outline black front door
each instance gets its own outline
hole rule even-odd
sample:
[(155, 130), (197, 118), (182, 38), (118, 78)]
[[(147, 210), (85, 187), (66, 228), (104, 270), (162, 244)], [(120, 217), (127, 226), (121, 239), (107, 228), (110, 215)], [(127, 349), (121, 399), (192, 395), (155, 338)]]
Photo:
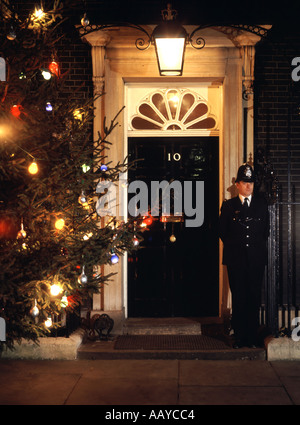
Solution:
[[(219, 301), (219, 251), (218, 240), (219, 192), (219, 145), (217, 137), (186, 138), (129, 138), (129, 161), (138, 160), (129, 172), (129, 182), (142, 181), (147, 184), (149, 197), (149, 211), (153, 214), (152, 223), (145, 228), (140, 249), (128, 258), (128, 311), (129, 317), (189, 317), (217, 316)], [(182, 192), (182, 207), (183, 215), (176, 214), (172, 205), (169, 216), (163, 217), (160, 212), (151, 211), (151, 185), (153, 181), (179, 182)], [(199, 190), (196, 189), (197, 181), (204, 181), (204, 195), (201, 201), (204, 206), (204, 220), (201, 226), (195, 226), (198, 220), (195, 214), (192, 228), (186, 225), (188, 219), (192, 220), (191, 209), (197, 210), (199, 203)], [(171, 200), (175, 203), (176, 193), (172, 192)], [(185, 182), (190, 182), (188, 187)]]

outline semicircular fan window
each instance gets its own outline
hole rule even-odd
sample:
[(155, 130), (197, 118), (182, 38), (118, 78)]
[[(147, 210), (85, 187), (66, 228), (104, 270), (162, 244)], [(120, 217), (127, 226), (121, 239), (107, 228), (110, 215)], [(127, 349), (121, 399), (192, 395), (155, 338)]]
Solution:
[(133, 130), (188, 130), (193, 129), (212, 130), (216, 128), (217, 123), (215, 117), (210, 112), (206, 101), (197, 94), (193, 92), (185, 90), (170, 89), (157, 91), (146, 97), (139, 105), (137, 109), (137, 114), (133, 116), (131, 123)]

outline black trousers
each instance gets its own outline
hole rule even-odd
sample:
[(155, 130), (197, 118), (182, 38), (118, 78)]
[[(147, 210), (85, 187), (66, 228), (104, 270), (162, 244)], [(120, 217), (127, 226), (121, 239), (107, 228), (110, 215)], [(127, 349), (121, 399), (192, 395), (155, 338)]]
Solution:
[(232, 295), (232, 326), (234, 330), (235, 338), (245, 345), (257, 344), (257, 337), (259, 325), (259, 310), (261, 302), (261, 296), (262, 282), (264, 273), (265, 265), (254, 265), (248, 264), (245, 266), (227, 266), (229, 282)]

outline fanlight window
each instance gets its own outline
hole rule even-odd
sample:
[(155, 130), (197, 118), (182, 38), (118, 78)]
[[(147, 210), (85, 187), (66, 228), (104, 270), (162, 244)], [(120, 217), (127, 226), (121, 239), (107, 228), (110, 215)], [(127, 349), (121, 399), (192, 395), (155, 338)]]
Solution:
[(185, 90), (170, 89), (157, 91), (148, 96), (140, 104), (137, 109), (137, 114), (132, 118), (131, 123), (132, 129), (137, 130), (211, 130), (216, 128), (217, 124), (216, 119), (210, 112), (206, 101), (196, 93)]

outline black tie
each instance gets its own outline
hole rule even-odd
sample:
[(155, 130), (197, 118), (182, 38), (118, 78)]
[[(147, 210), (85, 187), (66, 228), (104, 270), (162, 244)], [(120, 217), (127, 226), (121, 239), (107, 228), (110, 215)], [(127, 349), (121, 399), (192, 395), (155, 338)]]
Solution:
[(248, 214), (248, 201), (249, 201), (247, 197), (244, 198), (243, 207), (243, 214), (244, 218), (246, 218)]

